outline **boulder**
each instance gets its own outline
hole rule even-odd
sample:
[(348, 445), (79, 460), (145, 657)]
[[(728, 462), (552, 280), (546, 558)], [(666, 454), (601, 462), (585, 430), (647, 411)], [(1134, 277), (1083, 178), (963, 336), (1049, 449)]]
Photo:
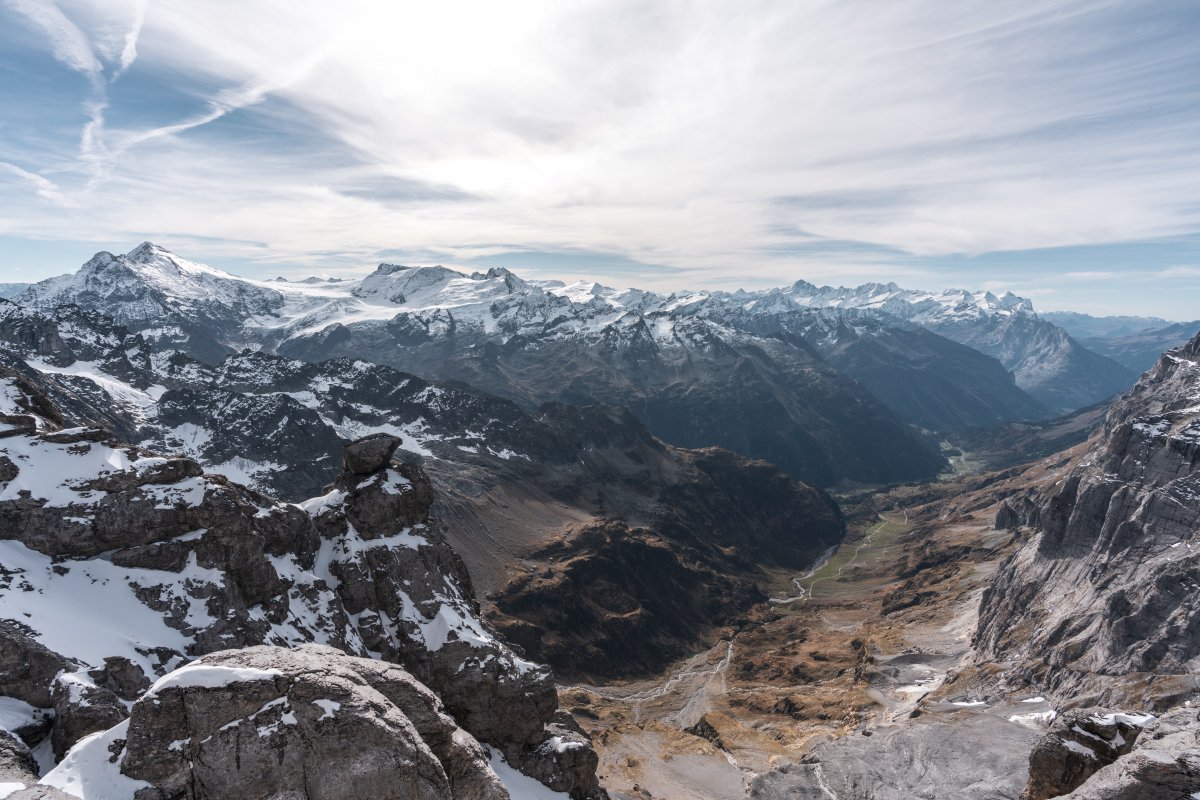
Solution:
[(381, 470), (389, 464), (394, 453), (402, 442), (401, 438), (385, 433), (377, 433), (359, 439), (346, 446), (343, 451), (342, 466), (345, 471), (358, 475), (368, 475)]
[(78, 672), (61, 672), (51, 685), (51, 696), (54, 706), (55, 716), (51, 734), (51, 740), (56, 758), (61, 759), (72, 746), (87, 735), (109, 729), (126, 718), (128, 713), (117, 695), (109, 689), (97, 685), (87, 673), (82, 670)]
[(0, 620), (0, 695), (16, 698), (38, 708), (51, 708), (53, 704), (50, 693), (51, 685), (56, 675), (65, 669), (70, 670), (79, 669), (78, 665), (42, 645), (19, 623), (13, 620)]

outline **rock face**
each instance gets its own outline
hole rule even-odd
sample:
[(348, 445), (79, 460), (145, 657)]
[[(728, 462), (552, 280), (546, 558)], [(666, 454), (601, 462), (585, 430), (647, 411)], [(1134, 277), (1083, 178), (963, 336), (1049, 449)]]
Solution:
[(1194, 601), (1194, 587), (1200, 585), (1200, 547), (1194, 539), (1200, 517), (1200, 340), (1199, 336), (1183, 347), (1165, 354), (1130, 392), (1114, 403), (1103, 426), (1065, 479), (1037, 494), (1010, 500), (1030, 532), (1029, 541), (1003, 565), (983, 598), (975, 644), (983, 658), (1009, 662), (1015, 676), (1082, 702), (1168, 709), (1195, 691), (1200, 660), (1200, 608)]
[[(444, 713), (437, 696), (400, 667), (370, 659), (353, 658), (331, 648), (308, 644), (294, 649), (259, 647), (211, 654), (160, 679), (150, 691), (133, 705), (129, 720), (121, 725), (123, 746), (111, 767), (138, 789), (133, 797), (206, 799), (285, 796), (313, 800), (353, 797), (435, 800), (485, 800), (509, 797), (481, 745)], [(69, 787), (69, 779), (101, 744), (103, 737), (81, 744), (44, 782)]]
[(1200, 719), (1195, 709), (1178, 709), (1146, 724), (1144, 730), (1128, 753), (1096, 771), (1075, 790), (1062, 796), (1071, 800), (1192, 800), (1200, 790)]
[(867, 309), (843, 308), (822, 308), (746, 315), (738, 324), (761, 335), (801, 337), (835, 368), (863, 384), (899, 417), (925, 429), (947, 433), (974, 426), (990, 426), (1015, 421), (1037, 420), (1051, 415), (1051, 409), (1019, 387), (1014, 377), (996, 358), (888, 313)]
[(386, 459), (396, 446), (393, 438), (351, 444), (346, 462), (372, 473), (343, 472), (325, 494), (296, 507), (203, 472), (193, 460), (165, 458), (109, 440), (102, 430), (58, 430), (53, 419), (32, 412), (49, 402), (12, 375), (0, 378), (0, 397), (7, 405), (0, 452), (10, 466), (0, 486), (0, 635), (0, 691), (30, 706), (56, 709), (52, 740), (59, 753), (90, 734), (113, 729), (151, 680), (197, 656), (234, 647), (320, 643), (354, 656), (369, 656), (401, 665), (440, 694), (441, 701), (464, 728), (502, 753), (514, 767), (533, 773), (578, 798), (598, 796), (595, 754), (584, 736), (562, 752), (545, 744), (563, 741), (556, 726), (557, 702), (550, 671), (518, 656), (482, 622), (467, 573), (432, 513), (433, 489), (421, 468)]
[(357, 475), (367, 475), (385, 468), (391, 460), (392, 456), (401, 443), (401, 438), (385, 433), (366, 436), (343, 449), (342, 469)]

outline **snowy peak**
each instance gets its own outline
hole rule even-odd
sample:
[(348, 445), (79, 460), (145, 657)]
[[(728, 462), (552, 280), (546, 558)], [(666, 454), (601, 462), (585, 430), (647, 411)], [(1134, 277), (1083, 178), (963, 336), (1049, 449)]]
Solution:
[(962, 289), (949, 289), (938, 292), (903, 289), (895, 283), (868, 283), (853, 287), (816, 286), (801, 279), (783, 292), (799, 306), (812, 307), (875, 309), (886, 311), (900, 317), (923, 322), (939, 317), (973, 317), (1006, 316), (1022, 313), (1034, 314), (1032, 302), (1007, 291), (998, 296), (990, 291), (970, 291)]

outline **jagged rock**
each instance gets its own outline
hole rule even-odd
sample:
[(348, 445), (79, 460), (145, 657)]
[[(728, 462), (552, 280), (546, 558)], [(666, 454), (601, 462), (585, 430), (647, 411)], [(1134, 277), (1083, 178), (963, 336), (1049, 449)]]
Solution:
[(56, 758), (61, 759), (72, 746), (87, 735), (108, 729), (119, 723), (128, 716), (128, 712), (116, 694), (105, 688), (96, 685), (84, 671), (73, 673), (63, 672), (56, 677), (51, 687), (51, 696), (55, 713), (51, 739)]
[(523, 757), (521, 765), (524, 772), (554, 790), (569, 793), (576, 797), (600, 796), (601, 791), (594, 777), (598, 764), (598, 756), (593, 747), (590, 738), (575, 725), (570, 726), (551, 722), (546, 728), (547, 738)]
[(110, 690), (122, 700), (134, 701), (152, 684), (143, 669), (124, 656), (112, 656), (104, 659), (104, 668), (88, 672), (90, 676), (97, 686)]
[[(0, 652), (0, 690), (57, 712), (52, 737), (58, 754), (85, 735), (105, 730), (109, 745), (121, 737), (113, 726), (127, 715), (121, 700), (136, 697), (148, 681), (196, 655), (237, 647), (322, 641), (355, 656), (371, 654), (402, 665), (436, 690), (462, 726), (498, 749), (514, 767), (546, 774), (578, 798), (602, 796), (595, 779), (595, 755), (586, 738), (576, 732), (568, 749), (545, 748), (560, 732), (548, 727), (558, 706), (551, 672), (518, 656), (482, 622), (467, 573), (431, 512), (431, 482), (418, 466), (393, 464), (366, 476), (345, 472), (327, 494), (300, 507), (282, 504), (213, 475), (195, 474), (195, 462), (167, 459), (105, 441), (50, 442), (40, 434), (4, 439), (0, 449), (15, 456), (27, 494), (0, 500), (0, 509), (35, 510), (23, 528), (0, 525), (0, 601), (28, 624), (5, 622), (0, 637), (12, 645)], [(456, 744), (430, 727), (430, 747), (453, 748)], [(103, 509), (132, 508), (139, 509), (119, 519), (103, 520)], [(39, 644), (36, 639), (52, 640), (59, 654)], [(117, 549), (95, 557), (116, 538)]]
[(354, 658), (328, 647), (308, 645), (293, 649), (262, 647), (211, 654), (164, 678), (133, 707), (119, 763), (123, 776), (144, 783), (137, 791), (138, 800), (165, 798), (202, 798), (212, 800), (267, 796), (317, 800), (350, 797), (393, 798), (397, 800), (500, 800), (508, 794), (490, 766), (486, 751), (444, 713), (436, 696), (399, 667), (368, 659)]
[(1020, 517), (1010, 503), (1004, 501), (1000, 505), (996, 513), (994, 525), (997, 530), (1007, 530), (1014, 529), (1020, 525)]
[(692, 726), (686, 729), (686, 732), (707, 740), (720, 750), (726, 750), (727, 748), (720, 735), (709, 719), (706, 713)]
[(1069, 710), (1058, 716), (1049, 731), (1038, 741), (1030, 755), (1029, 780), (1019, 800), (1045, 800), (1066, 794), (1078, 787), (1093, 774), (1129, 752), (1134, 746), (1144, 726), (1152, 717), (1140, 715), (1130, 715), (1099, 708)]
[(1196, 710), (1184, 707), (1171, 712), (1148, 724), (1131, 751), (1089, 777), (1078, 789), (1063, 796), (1065, 800), (1190, 800), (1200, 794), (1200, 719)]
[[(577, 797), (594, 796), (599, 791), (595, 776), (596, 756), (585, 736), (575, 735), (569, 748), (546, 746), (559, 735), (548, 728), (558, 706), (551, 672), (518, 656), (483, 624), (467, 570), (430, 514), (432, 488), (422, 468), (410, 464), (390, 466), (365, 477), (347, 470), (332, 486), (328, 494), (309, 505), (317, 528), (327, 540), (343, 540), (352, 533), (364, 539), (363, 551), (332, 562), (328, 568), (337, 579), (337, 591), (348, 614), (357, 615), (364, 648), (403, 665), (437, 693), (458, 722), (476, 737), (502, 750), (508, 760), (533, 776), (555, 780), (555, 785)], [(374, 543), (398, 542), (399, 546), (370, 546)]]
[(381, 470), (388, 465), (395, 451), (402, 443), (401, 438), (385, 433), (377, 433), (357, 440), (343, 448), (342, 469), (357, 475), (367, 475)]

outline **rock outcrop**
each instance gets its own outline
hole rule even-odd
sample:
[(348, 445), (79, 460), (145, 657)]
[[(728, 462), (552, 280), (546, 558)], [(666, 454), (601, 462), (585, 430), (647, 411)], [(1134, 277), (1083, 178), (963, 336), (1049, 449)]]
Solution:
[(293, 649), (258, 647), (211, 654), (163, 677), (133, 706), (130, 716), (112, 735), (94, 737), (82, 743), (42, 782), (68, 790), (83, 783), (101, 780), (94, 767), (107, 768), (112, 784), (124, 783), (138, 800), (181, 798), (211, 800), (284, 796), (307, 800), (361, 797), (425, 800), (505, 800), (509, 795), (491, 766), (488, 752), (445, 713), (436, 695), (400, 667), (371, 659), (354, 658), (326, 646), (306, 645)]
[(1030, 755), (1029, 780), (1019, 800), (1045, 800), (1065, 795), (1082, 785), (1089, 777), (1131, 751), (1146, 724), (1155, 720), (1151, 715), (1127, 714), (1096, 708), (1070, 710), (1056, 717), (1048, 732), (1037, 742)]
[(1123, 755), (1110, 764), (1098, 770), (1073, 791), (1061, 796), (1066, 800), (1191, 800), (1200, 794), (1200, 713), (1190, 708), (1182, 708), (1171, 712), (1154, 721), (1149, 721), (1128, 754)]

